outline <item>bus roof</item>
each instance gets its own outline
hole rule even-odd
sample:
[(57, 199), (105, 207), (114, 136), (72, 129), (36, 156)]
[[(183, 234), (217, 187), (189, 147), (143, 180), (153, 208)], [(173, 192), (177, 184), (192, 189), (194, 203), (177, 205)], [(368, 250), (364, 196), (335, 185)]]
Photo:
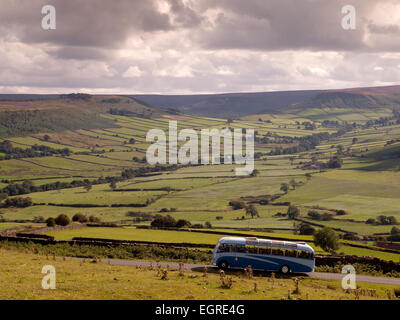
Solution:
[(304, 242), (286, 241), (263, 239), (252, 237), (223, 237), (219, 239), (219, 243), (230, 244), (253, 245), (257, 245), (262, 246), (279, 248), (286, 249), (295, 249), (302, 250), (310, 252), (314, 252), (313, 248)]

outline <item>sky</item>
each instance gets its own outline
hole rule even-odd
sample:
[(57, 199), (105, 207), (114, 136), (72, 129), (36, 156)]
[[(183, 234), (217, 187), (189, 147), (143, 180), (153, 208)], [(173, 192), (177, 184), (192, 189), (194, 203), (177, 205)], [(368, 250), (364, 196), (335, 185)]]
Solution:
[[(60, 93), (83, 92), (95, 94), (137, 94), (142, 93), (177, 94), (274, 91), (288, 90), (325, 89), (391, 85), (397, 84), (400, 77), (400, 0), (179, 0), (0, 0), (0, 93)], [(342, 7), (349, 4), (353, 5), (356, 11), (356, 30), (345, 30), (342, 26)], [(56, 11), (56, 30), (42, 29), (42, 8), (46, 5), (53, 5)]]

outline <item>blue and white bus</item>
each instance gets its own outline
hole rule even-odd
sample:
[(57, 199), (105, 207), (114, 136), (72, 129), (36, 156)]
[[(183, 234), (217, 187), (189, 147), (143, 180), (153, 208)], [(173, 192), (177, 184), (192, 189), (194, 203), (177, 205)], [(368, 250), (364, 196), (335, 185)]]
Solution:
[(295, 272), (293, 273), (313, 272), (315, 265), (314, 251), (312, 247), (303, 242), (278, 241), (274, 240), (260, 239), (253, 237), (223, 237), (218, 242), (213, 252), (212, 264), (217, 266), (221, 269), (238, 268), (245, 268), (250, 265), (254, 270), (258, 270), (280, 272), (284, 274)]

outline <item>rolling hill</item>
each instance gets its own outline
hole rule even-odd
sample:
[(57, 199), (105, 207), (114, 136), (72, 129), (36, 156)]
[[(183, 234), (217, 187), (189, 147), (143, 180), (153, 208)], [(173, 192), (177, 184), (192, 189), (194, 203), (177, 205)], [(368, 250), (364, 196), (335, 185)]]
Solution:
[(100, 114), (110, 113), (116, 115), (121, 115), (134, 116), (148, 118), (158, 117), (163, 114), (172, 112), (168, 110), (161, 110), (144, 105), (129, 97), (79, 94), (71, 94), (69, 95), (50, 96), (32, 95), (6, 95), (1, 97), (0, 104), (0, 137), (20, 136), (42, 132), (61, 132), (67, 130), (109, 128), (116, 126), (113, 121), (102, 116)]
[(310, 109), (320, 108), (365, 109), (400, 108), (400, 86), (389, 86), (385, 87), (355, 88), (348, 89), (330, 90), (291, 91), (246, 93), (209, 94), (199, 95), (132, 95), (133, 98), (152, 106), (162, 108), (172, 108), (186, 113), (205, 116), (231, 118), (236, 118), (252, 114), (275, 113), (288, 113), (295, 114)]

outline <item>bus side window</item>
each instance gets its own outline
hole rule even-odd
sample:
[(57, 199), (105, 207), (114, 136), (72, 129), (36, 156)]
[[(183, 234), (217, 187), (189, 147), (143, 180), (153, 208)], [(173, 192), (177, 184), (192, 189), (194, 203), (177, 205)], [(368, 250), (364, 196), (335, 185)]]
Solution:
[(259, 254), (265, 255), (268, 254), (268, 249), (266, 248), (261, 247), (257, 250), (259, 250)]
[(305, 251), (301, 251), (300, 257), (303, 258), (308, 258), (308, 252)]
[(247, 252), (253, 254), (257, 254), (258, 252), (257, 248), (258, 250), (258, 248), (254, 246), (251, 246), (247, 247)]
[(225, 244), (221, 244), (221, 246), (220, 244), (217, 250), (218, 253), (223, 252), (225, 252), (226, 248)]
[(241, 253), (245, 253), (246, 251), (246, 250), (244, 245), (236, 245), (236, 252)]

